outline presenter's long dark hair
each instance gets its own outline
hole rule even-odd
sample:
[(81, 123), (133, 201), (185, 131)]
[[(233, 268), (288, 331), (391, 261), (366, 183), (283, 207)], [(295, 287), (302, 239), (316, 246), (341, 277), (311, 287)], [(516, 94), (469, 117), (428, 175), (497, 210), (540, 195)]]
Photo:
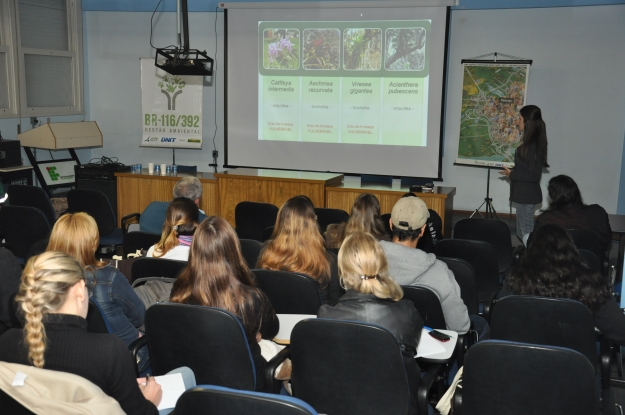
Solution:
[(610, 298), (609, 288), (606, 280), (599, 273), (588, 268), (567, 232), (559, 226), (552, 224), (547, 224), (534, 231), (532, 241), (517, 267), (512, 269), (507, 281), (512, 293), (519, 295), (532, 295), (548, 297), (572, 299), (581, 302), (594, 312)]
[(534, 105), (526, 105), (519, 111), (524, 123), (524, 128), (520, 145), (516, 150), (523, 161), (528, 161), (528, 153), (530, 145), (535, 145), (536, 149), (536, 154), (535, 156), (537, 160), (543, 160), (543, 167), (549, 167), (547, 160), (547, 151), (548, 145), (546, 131), (546, 126), (542, 118), (542, 114), (540, 108)]

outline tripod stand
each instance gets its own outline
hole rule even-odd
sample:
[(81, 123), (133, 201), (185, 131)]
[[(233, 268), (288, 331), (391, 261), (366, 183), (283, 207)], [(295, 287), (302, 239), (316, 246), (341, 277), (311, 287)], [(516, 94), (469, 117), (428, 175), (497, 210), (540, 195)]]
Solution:
[[(489, 197), (490, 174), (491, 168), (488, 168), (487, 183), (487, 193), (483, 203), (478, 206), (470, 217), (471, 219), (477, 212), (482, 218), (489, 219), (495, 219), (499, 220), (499, 219), (495, 210), (492, 203), (492, 198)], [(485, 204), (485, 215), (482, 215), (479, 211)]]

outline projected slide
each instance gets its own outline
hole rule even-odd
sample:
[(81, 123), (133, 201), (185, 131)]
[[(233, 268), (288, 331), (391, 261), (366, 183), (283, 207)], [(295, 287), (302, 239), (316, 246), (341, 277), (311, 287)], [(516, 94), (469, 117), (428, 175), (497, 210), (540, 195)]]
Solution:
[(406, 21), (324, 22), (281, 22), (264, 21), (259, 23), (258, 40), (258, 139), (268, 141), (361, 144), (401, 146), (427, 146), (430, 19)]

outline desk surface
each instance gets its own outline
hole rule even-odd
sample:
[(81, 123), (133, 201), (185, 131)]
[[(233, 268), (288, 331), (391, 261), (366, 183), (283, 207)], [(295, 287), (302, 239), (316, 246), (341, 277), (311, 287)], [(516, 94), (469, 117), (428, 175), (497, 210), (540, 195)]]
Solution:
[(611, 228), (613, 233), (617, 233), (621, 234), (625, 233), (625, 215), (611, 214), (608, 215), (609, 219), (610, 226)]
[(310, 182), (323, 182), (328, 186), (335, 186), (341, 184), (344, 176), (341, 174), (298, 171), (263, 169), (241, 168), (237, 168), (214, 174), (219, 178), (226, 178), (230, 177), (237, 178), (246, 178), (287, 181)]
[[(334, 191), (348, 191), (359, 190), (364, 193), (368, 192), (383, 193), (406, 193), (410, 192), (410, 186), (405, 186), (403, 187), (398, 184), (388, 185), (381, 185), (355, 184), (342, 184), (338, 186), (335, 186), (327, 190)], [(420, 197), (441, 197), (454, 196), (456, 192), (456, 187), (439, 186), (435, 186), (432, 192), (413, 192)]]
[(203, 172), (193, 173), (178, 172), (175, 175), (171, 173), (159, 174), (154, 173), (150, 174), (147, 168), (142, 168), (141, 173), (121, 172), (116, 172), (114, 176), (121, 177), (126, 177), (139, 178), (152, 179), (156, 178), (160, 179), (177, 181), (184, 177), (197, 177), (201, 181), (216, 181), (215, 175), (212, 173), (207, 173)]
[(31, 170), (34, 168), (31, 166), (16, 166), (14, 167), (10, 167), (0, 168), (0, 172), (2, 173), (6, 173), (16, 171), (32, 169)]
[[(431, 363), (438, 363), (443, 364), (448, 363), (455, 350), (458, 338), (458, 333), (454, 331), (437, 329), (437, 331), (448, 335), (452, 337), (448, 342), (441, 342), (435, 339), (428, 334), (428, 330), (422, 328), (422, 334), (420, 342), (417, 349), (417, 353), (416, 357), (421, 361)], [(434, 349), (440, 349), (437, 351)]]

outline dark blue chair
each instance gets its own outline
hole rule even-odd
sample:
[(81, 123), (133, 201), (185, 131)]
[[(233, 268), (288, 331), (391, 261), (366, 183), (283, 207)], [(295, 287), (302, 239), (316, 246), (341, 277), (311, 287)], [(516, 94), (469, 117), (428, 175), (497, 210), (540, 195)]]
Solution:
[(253, 414), (262, 415), (314, 415), (318, 414), (312, 407), (302, 400), (289, 396), (238, 390), (212, 385), (199, 385), (198, 387), (188, 390), (180, 396), (176, 404), (175, 415), (207, 415), (211, 414), (228, 415)]
[(117, 219), (116, 210), (112, 206), (106, 195), (102, 191), (87, 189), (74, 189), (69, 191), (67, 195), (68, 205), (68, 211), (74, 213), (81, 212), (85, 212), (94, 218), (98, 226), (98, 230), (100, 235), (100, 246), (121, 246), (123, 243), (123, 236), (125, 231), (121, 228), (117, 227)]

